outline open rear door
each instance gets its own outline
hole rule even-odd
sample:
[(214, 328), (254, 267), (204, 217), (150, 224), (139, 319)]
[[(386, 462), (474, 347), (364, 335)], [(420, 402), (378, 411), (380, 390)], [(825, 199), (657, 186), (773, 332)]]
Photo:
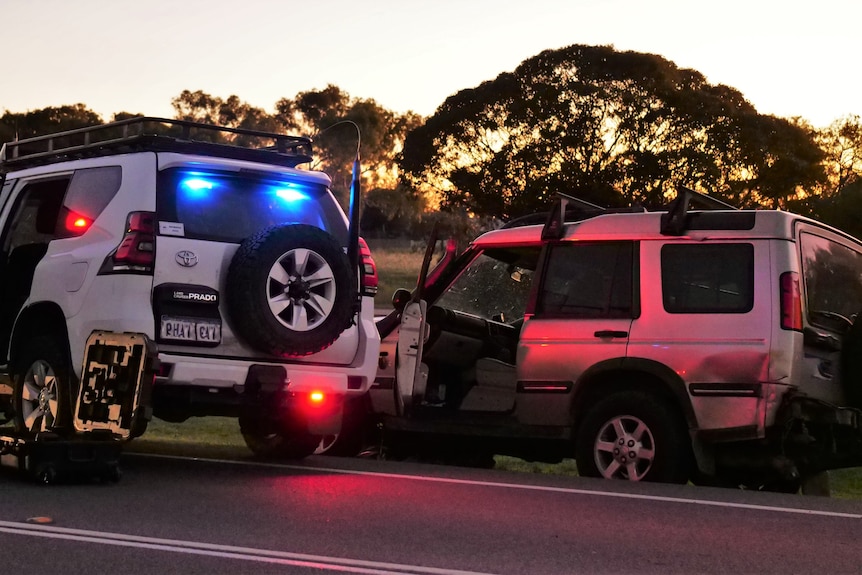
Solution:
[(423, 346), (427, 338), (427, 327), (426, 320), (427, 302), (422, 298), (426, 279), (437, 240), (437, 228), (435, 223), (425, 252), (416, 287), (409, 302), (405, 306), (402, 312), (396, 354), (396, 369), (395, 402), (398, 415), (407, 415), (413, 405), (422, 401), (427, 383), (427, 369), (423, 369), (421, 361)]

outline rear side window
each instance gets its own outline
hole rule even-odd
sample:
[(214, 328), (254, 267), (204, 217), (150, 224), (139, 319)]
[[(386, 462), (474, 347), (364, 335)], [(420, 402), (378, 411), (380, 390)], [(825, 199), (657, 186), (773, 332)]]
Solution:
[(325, 230), (331, 234), (344, 246), (347, 242), (347, 231), (343, 213), (328, 188), (319, 184), (293, 181), (289, 179), (252, 173), (238, 173), (206, 172), (183, 169), (172, 169), (160, 173), (157, 194), (157, 212), (160, 225), (170, 230), (170, 234), (199, 239), (237, 243), (267, 227), (276, 224), (308, 224)]
[(809, 233), (801, 233), (800, 237), (802, 256), (802, 265), (806, 303), (806, 312), (809, 323), (835, 331), (846, 330), (850, 322), (862, 307), (862, 255), (857, 251), (831, 240)]
[(739, 244), (668, 244), (662, 247), (661, 254), (663, 308), (669, 313), (746, 313), (752, 309), (754, 298), (754, 245), (743, 243)]
[(606, 242), (593, 244), (583, 243), (567, 243), (551, 246), (546, 265), (546, 269), (537, 304), (537, 313), (544, 317), (629, 318), (637, 316), (634, 295), (633, 268), (635, 246), (630, 242)]

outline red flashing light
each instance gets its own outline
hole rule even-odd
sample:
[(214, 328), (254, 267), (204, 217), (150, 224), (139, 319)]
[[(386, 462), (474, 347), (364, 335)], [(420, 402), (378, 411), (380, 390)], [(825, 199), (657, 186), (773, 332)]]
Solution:
[(93, 220), (75, 212), (69, 211), (66, 215), (64, 223), (65, 230), (72, 235), (81, 235), (87, 231), (91, 227)]
[(321, 404), (325, 398), (325, 394), (321, 391), (312, 391), (309, 395), (309, 399), (311, 403), (316, 404)]

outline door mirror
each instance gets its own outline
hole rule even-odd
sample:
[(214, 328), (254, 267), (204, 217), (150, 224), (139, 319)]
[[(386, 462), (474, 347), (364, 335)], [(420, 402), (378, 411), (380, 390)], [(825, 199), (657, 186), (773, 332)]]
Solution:
[(392, 303), (395, 310), (402, 312), (407, 303), (411, 300), (412, 296), (410, 291), (404, 288), (399, 288), (394, 292), (392, 299)]

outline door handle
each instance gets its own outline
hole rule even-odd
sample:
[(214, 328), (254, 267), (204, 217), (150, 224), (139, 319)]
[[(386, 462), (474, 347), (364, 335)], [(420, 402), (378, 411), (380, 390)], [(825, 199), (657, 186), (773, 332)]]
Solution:
[(628, 338), (628, 331), (612, 330), (599, 330), (594, 333), (594, 336), (598, 338)]

